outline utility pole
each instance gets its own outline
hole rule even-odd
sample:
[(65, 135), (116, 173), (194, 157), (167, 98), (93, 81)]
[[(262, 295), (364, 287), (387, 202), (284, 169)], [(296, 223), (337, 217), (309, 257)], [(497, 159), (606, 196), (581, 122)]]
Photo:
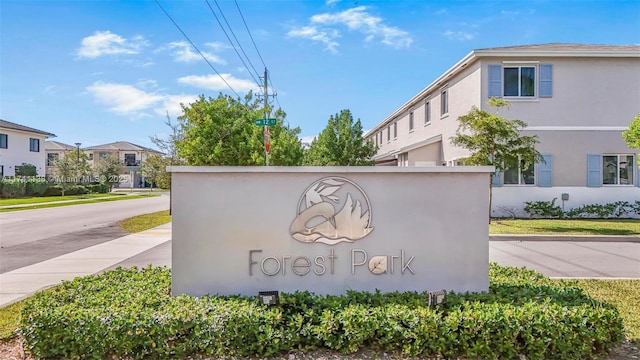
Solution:
[(269, 166), (270, 137), (269, 127), (267, 124), (269, 116), (268, 111), (268, 72), (265, 66), (264, 75), (264, 119), (265, 123), (264, 130), (264, 142), (266, 161), (266, 166)]

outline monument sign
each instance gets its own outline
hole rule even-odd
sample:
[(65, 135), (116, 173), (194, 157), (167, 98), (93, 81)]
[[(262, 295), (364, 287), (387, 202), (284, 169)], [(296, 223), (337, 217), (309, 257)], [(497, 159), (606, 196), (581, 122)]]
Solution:
[(199, 296), (207, 294), (229, 295), (234, 294), (257, 295), (259, 291), (293, 292), (297, 290), (306, 290), (320, 294), (341, 294), (348, 290), (373, 291), (419, 291), (444, 289), (448, 291), (486, 291), (488, 287), (488, 228), (489, 174), (493, 172), (493, 167), (172, 167), (172, 293)]

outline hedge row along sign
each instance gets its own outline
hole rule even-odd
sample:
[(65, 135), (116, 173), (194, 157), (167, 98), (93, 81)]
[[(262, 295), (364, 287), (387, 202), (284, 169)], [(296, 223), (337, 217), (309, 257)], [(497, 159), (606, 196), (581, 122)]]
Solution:
[(172, 192), (172, 293), (199, 296), (207, 294), (230, 295), (234, 294), (255, 295), (260, 291), (276, 291), (290, 292), (307, 290), (319, 294), (342, 294), (348, 290), (369, 291), (419, 291), (444, 289), (450, 291), (486, 291), (488, 287), (488, 177), (493, 169), (489, 167), (427, 167), (421, 168), (355, 167), (171, 167), (173, 185)]

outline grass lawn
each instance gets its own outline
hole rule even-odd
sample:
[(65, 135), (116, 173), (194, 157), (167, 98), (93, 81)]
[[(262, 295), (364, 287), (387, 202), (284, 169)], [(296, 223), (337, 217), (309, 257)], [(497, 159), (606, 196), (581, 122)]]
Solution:
[(146, 214), (126, 219), (119, 222), (118, 221), (118, 225), (124, 230), (131, 233), (134, 233), (146, 230), (161, 225), (171, 222), (171, 215), (169, 214), (169, 210), (148, 214)]
[(640, 280), (622, 280), (578, 279), (580, 280), (557, 280), (580, 288), (589, 296), (597, 300), (609, 303), (617, 307), (623, 319), (627, 338), (640, 345)]
[(548, 234), (571, 235), (640, 235), (640, 219), (537, 219), (525, 220), (517, 219), (513, 220), (497, 219), (491, 221), (489, 232), (491, 234)]
[[(31, 206), (12, 207), (4, 208), (0, 209), (0, 213), (3, 212), (9, 212), (16, 211), (37, 209), (55, 207), (94, 203), (112, 201), (130, 200), (135, 199), (151, 197), (160, 196), (160, 194), (143, 194), (141, 195), (130, 195), (126, 196), (122, 195), (117, 195), (109, 197), (99, 197), (82, 199), (78, 201), (63, 203), (38, 203)], [(86, 196), (85, 194), (80, 196)]]
[(59, 196), (37, 197), (18, 198), (0, 199), (0, 206), (15, 205), (31, 204), (38, 203), (43, 203), (57, 201), (88, 199), (100, 198), (112, 196), (121, 196), (124, 194), (113, 194), (109, 193), (107, 194), (87, 194), (79, 195)]

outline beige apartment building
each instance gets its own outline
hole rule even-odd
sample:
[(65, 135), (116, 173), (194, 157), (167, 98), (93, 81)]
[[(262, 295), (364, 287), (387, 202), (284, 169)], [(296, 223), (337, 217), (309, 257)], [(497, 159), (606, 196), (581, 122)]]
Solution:
[(115, 187), (126, 188), (140, 188), (145, 187), (145, 180), (140, 171), (142, 163), (152, 154), (163, 154), (156, 150), (124, 141), (119, 141), (111, 143), (81, 148), (79, 143), (75, 146), (54, 141), (47, 141), (45, 146), (47, 157), (47, 175), (52, 175), (55, 170), (55, 160), (64, 157), (65, 153), (78, 151), (87, 155), (90, 164), (93, 165), (94, 161), (109, 156), (113, 156), (117, 157), (122, 165), (122, 172), (120, 178), (120, 183), (115, 185)]
[(500, 110), (500, 116), (526, 121), (525, 135), (537, 135), (540, 141), (537, 148), (546, 161), (529, 169), (515, 168), (493, 176), (493, 216), (504, 216), (516, 209), (521, 216), (525, 201), (548, 201), (556, 198), (558, 204), (568, 209), (587, 204), (640, 200), (640, 177), (638, 173), (638, 150), (629, 148), (620, 135), (640, 111), (640, 46), (568, 44), (543, 44), (473, 50), (430, 84), (364, 135), (379, 147), (375, 160), (377, 165), (408, 166), (461, 166), (468, 151), (452, 146), (450, 140), (458, 129), (458, 117), (470, 111), (473, 106), (491, 112), (496, 111), (487, 104), (490, 97), (500, 97), (510, 102), (510, 108)]

